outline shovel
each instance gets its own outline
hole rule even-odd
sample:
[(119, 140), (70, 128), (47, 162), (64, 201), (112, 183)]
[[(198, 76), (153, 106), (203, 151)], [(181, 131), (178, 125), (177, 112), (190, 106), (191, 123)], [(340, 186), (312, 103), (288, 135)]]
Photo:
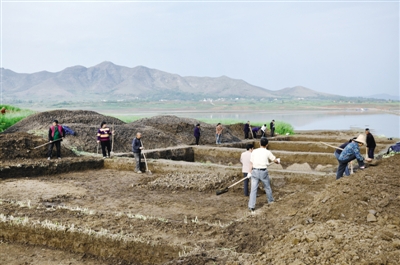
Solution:
[(228, 192), (229, 188), (231, 188), (236, 185), (245, 180), (249, 178), (249, 177), (246, 176), (246, 177), (238, 181), (222, 190), (217, 190), (216, 193), (217, 196), (222, 194)]
[(49, 144), (62, 140), (62, 138), (52, 141), (46, 143), (35, 147), (32, 149), (36, 149)]
[[(152, 174), (152, 173), (148, 168), (146, 157), (144, 153), (143, 152), (144, 161), (145, 159), (146, 173), (148, 174)], [(143, 148), (144, 148), (144, 147), (141, 140), (140, 141)]]

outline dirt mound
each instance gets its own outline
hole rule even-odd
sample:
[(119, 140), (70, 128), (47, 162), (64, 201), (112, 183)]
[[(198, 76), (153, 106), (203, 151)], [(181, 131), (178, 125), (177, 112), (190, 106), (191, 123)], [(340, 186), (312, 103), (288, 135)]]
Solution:
[[(179, 145), (191, 145), (195, 143), (195, 139), (193, 133), (196, 124), (200, 123), (201, 131), (200, 144), (215, 144), (215, 125), (208, 124), (195, 119), (183, 118), (171, 115), (162, 115), (160, 116), (156, 116), (149, 118), (145, 118), (123, 126), (125, 130), (141, 131), (143, 135), (143, 141), (146, 148), (151, 149), (167, 147)], [(241, 140), (235, 136), (228, 127), (225, 127), (223, 132), (222, 143), (227, 142), (237, 142)], [(133, 139), (134, 135), (132, 133), (129, 139)]]
[[(400, 225), (400, 200), (398, 167), (400, 160), (400, 155), (385, 159), (376, 167), (369, 167), (363, 171), (359, 171), (350, 177), (346, 177), (327, 185), (321, 192), (311, 194), (312, 184), (301, 194), (294, 198), (288, 197), (267, 208), (256, 210), (255, 216), (244, 223), (238, 223), (228, 228), (224, 233), (225, 241), (221, 241), (221, 247), (228, 248), (235, 247), (236, 251), (244, 253), (257, 253), (256, 257), (252, 256), (252, 262), (261, 261), (265, 264), (368, 264), (396, 264), (400, 257), (400, 233), (398, 229)], [(239, 261), (246, 260), (252, 264), (250, 260), (240, 254)], [(243, 234), (237, 235), (237, 231), (248, 231)]]
[[(45, 158), (47, 154), (48, 145), (36, 149), (32, 149), (35, 147), (46, 143), (48, 142), (41, 137), (37, 136), (23, 132), (16, 133), (8, 133), (0, 134), (0, 150), (1, 148), (0, 157), (0, 161), (7, 160), (24, 159), (28, 159)], [(76, 156), (72, 151), (66, 148), (62, 144), (61, 151), (62, 157), (69, 157)], [(55, 146), (52, 152), (56, 151)]]
[[(62, 125), (66, 125), (76, 132), (76, 136), (72, 136), (68, 135), (64, 141), (64, 145), (72, 149), (89, 152), (96, 153), (98, 147), (96, 134), (101, 122), (106, 121), (110, 127), (113, 127), (115, 131), (113, 149), (114, 152), (131, 152), (131, 143), (137, 132), (141, 132), (144, 146), (148, 149), (162, 148), (180, 145), (190, 145), (195, 143), (193, 132), (195, 124), (201, 123), (202, 134), (200, 140), (200, 144), (211, 144), (215, 143), (215, 126), (194, 119), (182, 118), (175, 116), (158, 116), (143, 119), (127, 124), (113, 117), (105, 116), (93, 111), (80, 111), (57, 110), (46, 112), (38, 113), (28, 117), (7, 129), (4, 133), (21, 132), (26, 132), (41, 136), (47, 140), (48, 129), (53, 119), (57, 119)], [(223, 133), (222, 142), (236, 142), (240, 141), (235, 132), (230, 131), (230, 126), (226, 126)]]
[(121, 125), (126, 123), (116, 118), (108, 116), (105, 116), (93, 111), (89, 111), (79, 110), (75, 111), (65, 110), (55, 110), (53, 111), (41, 112), (27, 117), (9, 128), (5, 131), (6, 133), (13, 132), (23, 131), (25, 132), (39, 130), (45, 130), (47, 131), (53, 120), (57, 119), (61, 125), (67, 125), (73, 129), (74, 125), (79, 124), (90, 126), (98, 126), (99, 128), (101, 122), (104, 121), (108, 122), (108, 124), (112, 124)]

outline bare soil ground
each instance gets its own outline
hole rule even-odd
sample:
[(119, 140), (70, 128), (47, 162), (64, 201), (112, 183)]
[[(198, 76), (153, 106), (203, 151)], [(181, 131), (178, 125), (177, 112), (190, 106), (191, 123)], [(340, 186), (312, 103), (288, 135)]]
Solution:
[[(171, 162), (169, 168), (161, 169), (169, 163), (164, 161), (152, 174), (138, 174), (128, 170), (128, 158), (114, 158), (109, 161), (121, 166), (114, 169), (99, 169), (90, 163), (82, 163), (78, 172), (61, 171), (30, 177), (30, 170), (20, 171), (13, 177), (4, 176), (7, 166), (30, 163), (36, 167), (45, 160), (40, 153), (24, 151), (32, 145), (40, 144), (41, 138), (18, 133), (0, 134), (0, 145), (8, 150), (1, 159), (0, 170), (0, 264), (240, 264), (397, 264), (400, 259), (400, 202), (399, 155), (380, 160), (348, 177), (336, 181), (333, 174), (317, 173), (306, 167), (289, 170), (270, 171), (275, 204), (268, 205), (264, 191), (260, 188), (258, 192), (256, 211), (252, 213), (247, 210), (248, 197), (243, 196), (242, 182), (222, 195), (216, 197), (216, 190), (226, 187), (241, 178), (240, 168), (205, 163)], [(60, 162), (64, 169), (80, 160), (91, 161), (90, 158), (75, 157), (72, 152), (70, 156)], [(164, 130), (166, 135), (174, 137), (179, 127), (175, 124)], [(337, 143), (337, 134), (324, 134), (325, 139)], [(320, 141), (320, 137), (308, 133), (307, 142)], [(150, 121), (141, 121), (136, 126), (146, 126)], [(298, 138), (292, 145), (303, 144)], [(169, 127), (161, 122), (155, 127)], [(180, 124), (191, 124), (184, 118)], [(211, 135), (213, 126), (209, 125)], [(223, 153), (224, 147), (219, 147)]]

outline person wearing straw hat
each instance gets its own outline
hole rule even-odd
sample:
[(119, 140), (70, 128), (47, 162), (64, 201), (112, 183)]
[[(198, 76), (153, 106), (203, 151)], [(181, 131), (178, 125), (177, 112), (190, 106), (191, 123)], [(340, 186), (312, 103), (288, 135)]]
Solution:
[[(335, 154), (336, 159), (340, 159), (339, 158), (341, 154), (343, 149), (350, 143), (354, 140), (358, 138), (356, 137), (353, 138), (339, 146), (339, 148), (335, 149), (334, 156)], [(349, 176), (350, 175), (350, 171), (348, 167), (348, 165), (346, 165), (345, 170), (344, 172), (346, 176)]]
[(339, 163), (339, 164), (336, 175), (336, 180), (340, 179), (342, 177), (346, 167), (349, 162), (355, 159), (357, 160), (360, 169), (364, 169), (365, 168), (364, 163), (364, 157), (361, 155), (359, 147), (363, 145), (366, 145), (366, 139), (365, 135), (361, 134), (355, 139), (355, 140), (347, 145), (343, 150), (338, 159)]

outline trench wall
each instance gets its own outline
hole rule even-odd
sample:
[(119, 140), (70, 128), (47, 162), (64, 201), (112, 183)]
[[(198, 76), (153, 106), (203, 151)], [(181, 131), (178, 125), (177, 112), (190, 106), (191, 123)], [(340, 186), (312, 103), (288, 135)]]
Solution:
[(5, 241), (16, 242), (24, 244), (29, 244), (38, 245), (81, 253), (87, 253), (104, 258), (113, 258), (132, 262), (133, 261), (137, 264), (161, 264), (178, 257), (178, 248), (166, 245), (152, 246), (146, 243), (118, 240), (114, 240), (104, 237), (97, 237), (82, 233), (66, 231), (56, 231), (40, 227), (33, 227), (0, 222), (0, 240)]
[(46, 175), (53, 175), (77, 171), (82, 171), (90, 169), (99, 169), (103, 168), (104, 164), (104, 160), (99, 158), (87, 157), (83, 157), (81, 158), (67, 158), (59, 160), (55, 160), (45, 161), (42, 160), (32, 161), (25, 163), (16, 164), (0, 165), (0, 179), (12, 178), (25, 177), (30, 177)]

